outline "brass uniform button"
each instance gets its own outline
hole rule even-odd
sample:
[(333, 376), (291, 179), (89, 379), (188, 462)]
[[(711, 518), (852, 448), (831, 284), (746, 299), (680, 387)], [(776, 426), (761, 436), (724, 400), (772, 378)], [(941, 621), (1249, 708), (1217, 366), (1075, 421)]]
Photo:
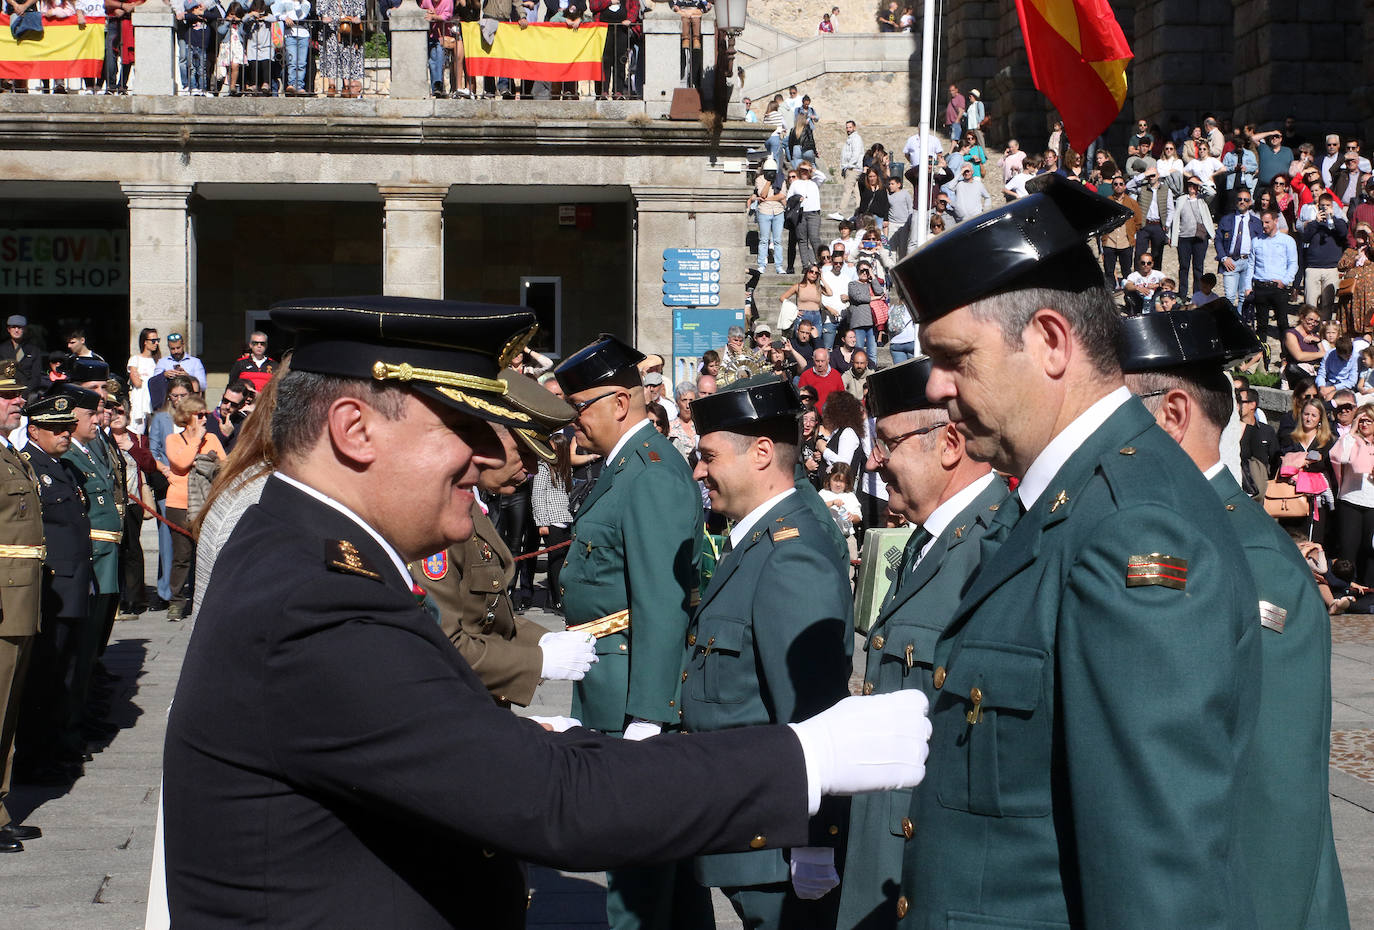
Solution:
[(688, 676), (688, 674), (685, 670), (682, 674), (682, 681), (686, 683)]
[(983, 695), (980, 688), (974, 686), (970, 692), (970, 700), (976, 705), (982, 703)]
[(866, 681), (863, 686), (862, 691), (863, 695), (872, 695), (874, 690), (874, 686), (872, 682)]
[(688, 635), (687, 642), (687, 646), (694, 646), (696, 643), (696, 634), (695, 633)]
[(873, 648), (880, 650), (884, 648), (885, 644), (885, 638), (880, 634), (875, 636), (872, 642)]
[(628, 645), (624, 643), (620, 643), (618, 647), (620, 651), (628, 651)]
[(936, 689), (941, 689), (946, 679), (947, 674), (946, 670), (942, 665), (934, 670), (933, 679), (933, 684)]
[(1136, 454), (1136, 449), (1131, 446), (1127, 446), (1119, 450), (1120, 454), (1129, 456)]
[(1235, 505), (1230, 504), (1226, 504), (1226, 509), (1229, 511), (1234, 511), (1235, 509)]
[(833, 836), (838, 835), (839, 831), (839, 827), (836, 825), (831, 825), (828, 829), (829, 835)]
[(906, 897), (904, 895), (898, 897), (896, 904), (896, 911), (898, 919), (903, 919), (906, 915), (909, 909), (909, 903)]
[(904, 837), (908, 840), (912, 839), (914, 834), (914, 823), (907, 817), (903, 817), (901, 821), (902, 830)]
[(766, 836), (760, 833), (750, 840), (749, 847), (754, 850), (765, 848), (767, 841)]

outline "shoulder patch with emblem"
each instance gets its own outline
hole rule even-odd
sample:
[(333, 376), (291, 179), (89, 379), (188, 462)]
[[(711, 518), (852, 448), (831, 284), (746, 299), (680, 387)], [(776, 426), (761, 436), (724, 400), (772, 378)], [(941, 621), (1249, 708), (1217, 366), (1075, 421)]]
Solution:
[(1287, 610), (1267, 601), (1260, 600), (1258, 604), (1261, 623), (1262, 626), (1277, 633), (1283, 633), (1286, 621)]
[(426, 558), (421, 565), (422, 572), (427, 579), (434, 581), (442, 580), (446, 576), (448, 569), (447, 551), (442, 551)]
[(775, 542), (799, 538), (800, 534), (799, 529), (795, 527), (787, 527), (776, 530), (771, 536)]
[(648, 457), (651, 462), (656, 463), (661, 461), (661, 456), (655, 451), (651, 450), (648, 454)]
[(368, 565), (354, 544), (346, 540), (325, 540), (325, 558), (327, 566), (333, 570), (369, 578), (378, 581), (382, 581), (382, 576)]
[(1129, 557), (1126, 569), (1126, 587), (1132, 587), (1158, 585), (1180, 590), (1185, 589), (1187, 580), (1187, 560), (1157, 553), (1146, 555), (1133, 555)]

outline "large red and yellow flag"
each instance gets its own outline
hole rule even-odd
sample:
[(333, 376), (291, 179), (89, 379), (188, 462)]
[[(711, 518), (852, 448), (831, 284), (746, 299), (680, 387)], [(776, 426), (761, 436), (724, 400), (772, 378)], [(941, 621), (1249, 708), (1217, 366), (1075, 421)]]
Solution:
[(607, 39), (607, 25), (583, 24), (575, 28), (562, 23), (539, 23), (533, 24), (499, 23), (490, 46), (483, 43), (480, 22), (464, 22), (462, 26), (465, 66), (470, 75), (556, 82), (602, 80), (602, 57)]
[(1107, 0), (1016, 0), (1030, 69), (1036, 88), (1048, 97), (1061, 114), (1070, 145), (1080, 153), (1111, 124), (1124, 106), (1127, 91), (1126, 64), (1134, 57)]
[(84, 25), (78, 25), (76, 18), (56, 19), (45, 18), (42, 38), (26, 38), (19, 42), (12, 37), (9, 15), (0, 15), (0, 79), (59, 79), (83, 77), (95, 78), (100, 75), (105, 55), (105, 21), (103, 16), (87, 17)]

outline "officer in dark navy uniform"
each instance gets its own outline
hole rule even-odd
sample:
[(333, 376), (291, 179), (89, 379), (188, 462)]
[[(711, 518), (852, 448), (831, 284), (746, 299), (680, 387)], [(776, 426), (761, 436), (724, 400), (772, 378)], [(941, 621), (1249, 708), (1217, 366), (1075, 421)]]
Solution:
[(1259, 342), (1223, 299), (1198, 309), (1151, 314), (1124, 320), (1121, 357), (1126, 383), (1199, 468), (1222, 499), (1227, 517), (1241, 540), (1257, 591), (1263, 668), (1256, 729), (1245, 777), (1241, 850), (1256, 905), (1257, 926), (1266, 930), (1341, 930), (1350, 926), (1345, 894), (1334, 843), (1328, 790), (1331, 716), (1331, 617), (1312, 579), (1311, 570), (1290, 537), (1261, 506), (1244, 493), (1222, 461), (1219, 443), (1233, 406), (1233, 386), (1222, 365), (1259, 352)]
[(972, 455), (1021, 480), (988, 532), (1005, 540), (979, 570), (934, 648), (932, 776), (912, 796), (915, 837), (906, 850), (896, 909), (902, 930), (934, 930), (957, 926), (1109, 927), (1118, 930), (1172, 927), (1251, 928), (1255, 918), (1239, 842), (1246, 803), (1240, 790), (1255, 721), (1260, 672), (1258, 601), (1237, 536), (1215, 491), (1124, 384), (1117, 353), (1120, 318), (1087, 241), (1125, 222), (1130, 211), (1056, 175), (1042, 190), (933, 239), (894, 267), (893, 275), (919, 321), (921, 346), (933, 363), (926, 396), (943, 403)]
[(41, 398), (27, 406), (29, 441), (21, 453), (31, 466), (38, 480), (46, 549), (40, 633), (36, 641), (20, 724), (19, 753), (24, 781), (53, 785), (67, 784), (79, 774), (82, 761), (88, 761), (78, 723), (80, 708), (74, 706), (82, 631), (89, 618), (89, 594), (93, 579), (90, 528), (81, 473), (64, 458), (76, 420), (76, 399), (61, 393)]
[(272, 428), (278, 469), (224, 546), (203, 599), (170, 712), (164, 756), (165, 851), (171, 923), (180, 930), (238, 927), (523, 928), (527, 901), (521, 859), (579, 871), (679, 860), (695, 854), (805, 845), (823, 795), (908, 786), (922, 777), (928, 726), (919, 694), (848, 698), (804, 723), (631, 742), (575, 728), (557, 734), (501, 708), (416, 597), (406, 565), (470, 535), (472, 492), (480, 471), (504, 460), (490, 423), (518, 429), (530, 426), (498, 375), (534, 334), (535, 316), (523, 309), (388, 297), (296, 301), (272, 308), (273, 324), (298, 333), (291, 372), (280, 381)]
[[(967, 457), (964, 438), (950, 422), (943, 405), (932, 402), (925, 395), (932, 362), (922, 356), (874, 373), (868, 377), (868, 404), (875, 421), (875, 442), (868, 466), (881, 472), (887, 488), (889, 509), (905, 517), (914, 527), (888, 593), (867, 635), (864, 693), (884, 693), (918, 688), (932, 701), (939, 695), (934, 676), (934, 648), (976, 571), (996, 545), (986, 535), (1008, 493), (1006, 481), (993, 473), (989, 465)], [(910, 790), (864, 795), (853, 799), (837, 928), (895, 929), (903, 854), (916, 829), (910, 814)]]

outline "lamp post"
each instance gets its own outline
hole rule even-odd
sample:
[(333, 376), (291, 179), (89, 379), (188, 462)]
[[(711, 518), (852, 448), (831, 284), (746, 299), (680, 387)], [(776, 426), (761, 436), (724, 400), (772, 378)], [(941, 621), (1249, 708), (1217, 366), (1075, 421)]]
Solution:
[(731, 89), (734, 85), (735, 66), (734, 62), (736, 37), (743, 31), (747, 14), (747, 0), (717, 0), (715, 7), (716, 15), (716, 56), (715, 111), (723, 121), (726, 116)]

